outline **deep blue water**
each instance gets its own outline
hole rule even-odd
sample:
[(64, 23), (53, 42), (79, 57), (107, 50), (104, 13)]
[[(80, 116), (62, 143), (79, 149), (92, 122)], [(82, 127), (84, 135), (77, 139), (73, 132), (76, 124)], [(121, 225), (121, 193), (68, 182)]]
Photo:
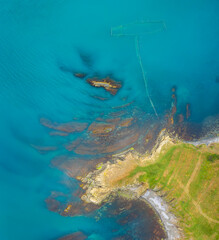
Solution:
[[(136, 108), (152, 117), (154, 113), (147, 98), (138, 59), (136, 53), (134, 37), (111, 37), (110, 32), (112, 27), (144, 20), (165, 22), (166, 29), (157, 33), (142, 35), (138, 38), (143, 65), (147, 76), (149, 93), (161, 119), (166, 109), (170, 109), (170, 88), (177, 85), (178, 108), (184, 110), (186, 102), (191, 104), (191, 122), (202, 122), (205, 118), (219, 113), (218, 95), (219, 91), (219, 4), (218, 0), (184, 0), (177, 1), (145, 0), (95, 1), (49, 0), (0, 0), (0, 125), (1, 129), (0, 140), (0, 240), (27, 239), (54, 239), (69, 233), (80, 231), (99, 234), (99, 239), (112, 239), (112, 228), (118, 225), (115, 219), (96, 221), (94, 216), (64, 217), (47, 209), (45, 200), (54, 190), (66, 193), (68, 199), (77, 187), (76, 180), (70, 178), (63, 172), (51, 166), (51, 159), (64, 155), (77, 160), (77, 154), (68, 152), (63, 146), (78, 137), (78, 133), (62, 137), (49, 135), (49, 130), (40, 124), (40, 118), (47, 118), (55, 122), (69, 122), (76, 118), (78, 122), (90, 123), (102, 113), (106, 115), (118, 106), (134, 101), (134, 105), (127, 110), (127, 115), (134, 116)], [(111, 74), (121, 81), (123, 86), (115, 97), (103, 89), (94, 88), (82, 80), (73, 76), (72, 72), (83, 72), (92, 75), (98, 74), (104, 76)], [(42, 154), (32, 146), (55, 146), (57, 150)], [(102, 97), (108, 97), (105, 102), (92, 97), (98, 94)], [(87, 138), (86, 132), (82, 137)]]

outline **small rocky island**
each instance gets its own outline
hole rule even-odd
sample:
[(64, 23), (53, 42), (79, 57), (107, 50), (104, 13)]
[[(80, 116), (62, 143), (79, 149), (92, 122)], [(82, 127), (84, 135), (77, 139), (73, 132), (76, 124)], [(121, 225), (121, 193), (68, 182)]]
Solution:
[(118, 91), (122, 86), (121, 83), (112, 79), (108, 76), (104, 78), (92, 77), (94, 78), (89, 78), (86, 80), (91, 86), (99, 88), (103, 88), (111, 94), (114, 95), (116, 95)]

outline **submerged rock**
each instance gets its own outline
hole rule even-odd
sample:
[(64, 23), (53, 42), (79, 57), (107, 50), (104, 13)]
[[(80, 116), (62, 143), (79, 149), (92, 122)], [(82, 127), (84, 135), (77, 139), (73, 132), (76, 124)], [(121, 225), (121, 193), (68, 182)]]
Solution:
[(131, 125), (133, 120), (133, 118), (126, 118), (128, 119), (124, 119), (120, 124), (121, 127), (127, 127)]
[(76, 121), (72, 122), (61, 123), (53, 122), (50, 120), (45, 118), (41, 118), (40, 121), (41, 124), (46, 127), (52, 129), (57, 130), (62, 132), (67, 133), (81, 132), (86, 129), (88, 125), (87, 123), (77, 122)]
[(76, 233), (69, 234), (58, 239), (59, 240), (83, 240), (87, 239), (87, 237), (84, 233), (80, 232), (74, 232)]
[(82, 78), (81, 79), (85, 78), (87, 74), (83, 73), (74, 73), (74, 76), (78, 78)]
[(115, 131), (115, 126), (114, 124), (106, 123), (94, 123), (96, 122), (92, 123), (89, 127), (88, 130), (92, 132), (92, 134), (98, 135), (100, 134), (104, 134), (104, 135), (109, 133), (113, 131), (114, 129)]
[(186, 119), (190, 119), (189, 118), (191, 114), (190, 104), (188, 102), (186, 105)]

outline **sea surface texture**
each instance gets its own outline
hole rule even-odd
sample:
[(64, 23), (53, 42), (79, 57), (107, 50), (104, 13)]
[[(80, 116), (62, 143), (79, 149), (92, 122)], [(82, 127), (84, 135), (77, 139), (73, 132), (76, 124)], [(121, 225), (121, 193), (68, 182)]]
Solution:
[(87, 206), (79, 199), (83, 193), (78, 179), (101, 164), (111, 159), (112, 155), (133, 147), (141, 153), (152, 146), (153, 139), (166, 123), (173, 127), (175, 122), (191, 124), (184, 136), (186, 140), (192, 140), (187, 136), (195, 129), (193, 134), (198, 138), (200, 132), (207, 136), (203, 129), (211, 130), (219, 112), (219, 0), (92, 0), (0, 0), (0, 168), (0, 240), (54, 240), (72, 233), (72, 239), (89, 239), (100, 240), (123, 239), (160, 239), (165, 236), (152, 209), (140, 201), (126, 202), (121, 199), (117, 199), (100, 207)]

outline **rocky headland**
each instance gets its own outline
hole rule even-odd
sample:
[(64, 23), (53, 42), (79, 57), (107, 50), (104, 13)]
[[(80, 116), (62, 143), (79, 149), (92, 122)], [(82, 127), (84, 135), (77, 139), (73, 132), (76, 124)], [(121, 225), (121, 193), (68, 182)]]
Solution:
[[(216, 233), (212, 236), (212, 232), (218, 225), (219, 221), (217, 220), (218, 216), (214, 216), (210, 210), (210, 206), (217, 203), (216, 199), (217, 195), (212, 197), (203, 198), (199, 192), (200, 184), (208, 187), (208, 191), (216, 191), (215, 181), (218, 177), (215, 168), (218, 164), (219, 148), (218, 139), (210, 140), (203, 142), (185, 143), (175, 138), (171, 138), (165, 129), (160, 132), (152, 151), (140, 154), (131, 148), (119, 154), (113, 155), (113, 160), (106, 163), (100, 163), (96, 166), (96, 170), (89, 173), (84, 177), (78, 178), (82, 183), (81, 187), (84, 189), (85, 193), (81, 198), (84, 202), (100, 205), (104, 202), (110, 201), (116, 196), (123, 197), (129, 199), (142, 199), (151, 205), (159, 215), (167, 235), (167, 239), (198, 239), (197, 234), (206, 234), (209, 238), (202, 239), (215, 239)], [(205, 233), (200, 233), (200, 229), (196, 229), (190, 230), (195, 227), (192, 224), (197, 225), (199, 221), (206, 222), (210, 225)], [(202, 179), (203, 174), (207, 174), (206, 179)], [(191, 226), (187, 226), (191, 223)]]

